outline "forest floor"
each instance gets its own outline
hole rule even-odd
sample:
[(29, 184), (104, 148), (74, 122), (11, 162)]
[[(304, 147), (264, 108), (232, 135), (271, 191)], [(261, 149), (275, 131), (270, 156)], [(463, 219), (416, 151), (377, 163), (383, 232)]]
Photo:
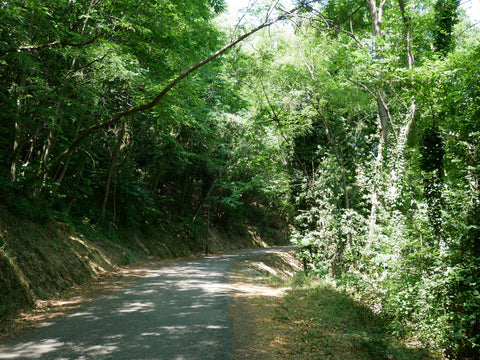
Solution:
[(231, 278), (237, 293), (229, 311), (233, 324), (233, 360), (248, 359), (256, 360), (283, 359), (320, 359), (324, 360), (343, 359), (376, 359), (380, 360), (391, 359), (407, 360), (420, 359), (440, 359), (436, 355), (422, 348), (418, 343), (408, 339), (401, 341), (389, 335), (383, 320), (368, 308), (355, 300), (347, 293), (337, 289), (332, 285), (321, 281), (308, 279), (300, 275), (293, 276), (300, 268), (294, 252), (268, 255), (244, 261), (232, 267)]

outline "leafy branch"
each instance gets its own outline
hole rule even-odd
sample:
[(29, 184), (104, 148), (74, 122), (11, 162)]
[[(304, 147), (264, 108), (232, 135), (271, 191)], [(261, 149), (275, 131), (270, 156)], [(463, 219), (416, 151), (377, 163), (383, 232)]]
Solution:
[(276, 23), (287, 19), (300, 9), (304, 7), (306, 3), (302, 2), (301, 4), (289, 11), (284, 12), (275, 18), (270, 20), (268, 18), (262, 23), (256, 27), (240, 36), (214, 53), (203, 60), (197, 63), (179, 75), (167, 85), (164, 88), (154, 99), (147, 103), (121, 111), (113, 115), (108, 121), (92, 126), (86, 130), (63, 152), (52, 162), (47, 171), (55, 168), (63, 161), (87, 138), (98, 130), (107, 128), (116, 124), (124, 118), (133, 114), (151, 109), (158, 105), (168, 92), (182, 80), (197, 70), (223, 54), (236, 45), (259, 31)]
[(57, 40), (50, 43), (38, 45), (26, 45), (6, 50), (0, 52), (0, 58), (8, 54), (13, 52), (30, 51), (35, 51), (53, 47), (58, 46), (63, 46), (82, 47), (86, 46), (94, 42), (101, 37), (106, 34), (107, 30), (104, 30), (92, 38), (85, 42), (81, 43), (76, 43), (68, 41), (63, 41)]

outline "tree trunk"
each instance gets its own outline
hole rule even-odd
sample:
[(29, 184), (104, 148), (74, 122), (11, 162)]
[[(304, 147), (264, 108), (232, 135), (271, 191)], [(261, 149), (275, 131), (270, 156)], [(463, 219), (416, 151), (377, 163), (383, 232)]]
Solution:
[(381, 58), (381, 52), (378, 46), (377, 39), (382, 38), (382, 28), (383, 14), (383, 10), (386, 0), (381, 0), (377, 6), (377, 0), (367, 0), (370, 12), (372, 23), (372, 33), (373, 37), (372, 48), (375, 53), (375, 58)]
[[(17, 99), (17, 104), (15, 120), (14, 125), (14, 136), (12, 150), (10, 170), (11, 177), (11, 181), (14, 182), (17, 180), (17, 173), (20, 166), (20, 153), (23, 141), (23, 129), (21, 121), (22, 115), (21, 113), (23, 108), (21, 99), (19, 98), (22, 93), (19, 93)], [(27, 68), (28, 67), (24, 66), (22, 72), (18, 91), (21, 92), (25, 85)]]
[(373, 188), (371, 198), (371, 210), (369, 220), (369, 232), (368, 236), (367, 241), (364, 248), (364, 254), (366, 255), (370, 254), (371, 247), (375, 239), (376, 226), (377, 220), (377, 213), (379, 202), (378, 197), (378, 193), (380, 185), (380, 181), (382, 173), (383, 153), (384, 144), (382, 139), (380, 136), (379, 147), (378, 145), (377, 155), (375, 163), (374, 178)]
[(105, 214), (108, 201), (112, 177), (114, 172), (117, 167), (117, 163), (118, 157), (125, 133), (125, 123), (122, 123), (119, 132), (118, 130), (117, 141), (114, 150), (112, 154), (112, 158), (108, 172), (105, 191), (99, 222), (103, 219)]
[(415, 59), (411, 49), (412, 40), (411, 23), (411, 17), (408, 16), (406, 12), (406, 7), (405, 0), (398, 0), (398, 2), (402, 16), (404, 27), (405, 44), (407, 60), (409, 70), (413, 69)]
[[(392, 182), (390, 188), (390, 199), (392, 203), (396, 203), (400, 195), (399, 187), (401, 186), (405, 160), (405, 156), (404, 152), (407, 145), (408, 138), (414, 123), (416, 112), (416, 102), (413, 98), (409, 106), (405, 103), (406, 111), (406, 123), (400, 130), (396, 148), (396, 159), (393, 167), (391, 179)], [(398, 0), (399, 7), (402, 15), (403, 26), (404, 30), (404, 40), (408, 70), (413, 70), (414, 66), (414, 57), (411, 48), (412, 39), (411, 24), (411, 18), (407, 15), (406, 4), (406, 0)]]
[(205, 248), (205, 255), (208, 255), (209, 253), (209, 246), (210, 228), (210, 199), (208, 199), (207, 206), (207, 227), (206, 231)]
[(379, 89), (377, 93), (377, 98), (376, 96), (378, 112), (379, 127), (381, 135), (385, 149), (388, 149), (388, 124), (390, 121), (390, 117), (389, 110), (386, 104), (385, 99), (385, 93), (383, 89)]
[[(376, 99), (378, 111), (378, 122), (380, 135), (375, 164), (374, 181), (371, 197), (371, 208), (369, 222), (369, 232), (366, 244), (364, 249), (366, 254), (369, 254), (375, 237), (377, 218), (378, 205), (379, 201), (378, 197), (379, 193), (380, 179), (382, 174), (383, 152), (388, 146), (388, 131), (389, 113), (385, 99), (385, 93), (384, 89), (378, 89), (374, 95)], [(373, 42), (372, 47), (375, 53), (375, 59), (381, 59), (381, 50), (378, 46), (377, 40), (382, 38), (382, 32), (383, 10), (386, 0), (381, 0), (377, 7), (377, 0), (367, 0), (370, 12), (372, 23), (372, 37)], [(374, 75), (380, 78), (383, 76), (379, 73)]]
[(47, 137), (44, 144), (42, 154), (40, 160), (39, 168), (37, 174), (40, 177), (44, 177), (41, 180), (41, 185), (38, 185), (35, 191), (38, 195), (40, 192), (42, 187), (44, 187), (47, 179), (47, 175), (49, 175), (45, 171), (51, 151), (54, 140), (56, 129), (55, 131), (55, 126), (60, 128), (62, 123), (60, 115), (61, 102), (66, 93), (65, 90), (65, 86), (63, 86), (60, 92), (58, 101), (55, 106), (55, 112), (51, 122)]
[[(12, 156), (10, 169), (11, 179), (14, 183), (17, 179), (17, 170), (19, 166), (19, 148), (21, 140), (21, 131), (20, 116), (16, 116), (14, 126), (14, 137), (12, 149)], [(17, 108), (20, 108), (19, 100), (17, 100)]]
[(71, 199), (68, 205), (66, 210), (66, 214), (68, 215), (76, 199), (77, 190), (78, 190), (82, 177), (84, 169), (85, 169), (85, 162), (84, 162), (81, 169), (78, 173), (77, 177), (77, 181), (75, 183), (74, 187), (72, 191)]
[[(72, 154), (71, 154), (66, 158), (65, 162), (62, 167), (61, 170), (59, 169), (55, 175), (54, 178), (56, 182), (56, 186), (59, 187), (61, 183), (62, 183), (69, 165), (70, 157), (71, 159)], [(83, 121), (81, 118), (79, 122), (78, 122), (75, 135), (74, 140), (78, 137)]]

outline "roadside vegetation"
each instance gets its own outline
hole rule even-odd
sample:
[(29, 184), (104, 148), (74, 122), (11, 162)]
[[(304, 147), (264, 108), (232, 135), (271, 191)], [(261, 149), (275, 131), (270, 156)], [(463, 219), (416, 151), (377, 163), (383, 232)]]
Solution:
[(342, 359), (373, 359), (377, 360), (394, 359), (403, 360), (426, 359), (441, 359), (440, 355), (425, 348), (417, 341), (411, 337), (412, 333), (406, 330), (402, 339), (396, 336), (389, 327), (389, 321), (360, 301), (356, 300), (353, 294), (331, 282), (307, 275), (300, 268), (300, 261), (293, 253), (264, 256), (240, 263), (233, 268), (233, 282), (237, 291), (235, 302), (230, 311), (234, 325), (233, 359), (243, 359), (247, 356), (252, 359), (323, 359), (327, 360)]
[[(292, 339), (289, 343), (294, 344), (288, 351), (292, 358), (299, 359), (374, 359), (378, 360), (387, 359), (409, 360), (420, 359), (433, 359), (434, 357), (417, 342), (409, 343), (413, 338), (398, 338), (390, 331), (388, 321), (380, 314), (376, 314), (365, 304), (355, 299), (353, 295), (329, 282), (322, 280), (305, 277), (303, 273), (299, 273), (291, 282), (292, 290), (284, 297), (277, 314), (277, 320), (293, 328), (291, 333)], [(405, 336), (413, 336), (407, 330)]]

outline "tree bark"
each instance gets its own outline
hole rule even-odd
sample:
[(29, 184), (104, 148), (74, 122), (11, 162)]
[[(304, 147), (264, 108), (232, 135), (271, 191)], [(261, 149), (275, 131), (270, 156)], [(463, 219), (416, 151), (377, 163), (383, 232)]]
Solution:
[[(385, 101), (385, 93), (383, 89), (379, 89), (377, 92), (376, 99), (377, 104), (378, 112), (379, 127), (381, 135), (385, 148), (388, 148), (388, 124), (390, 121), (390, 115), (388, 107)], [(393, 129), (393, 123), (392, 126)]]
[[(19, 160), (19, 151), (21, 139), (21, 126), (19, 116), (16, 116), (14, 126), (14, 137), (12, 149), (12, 156), (10, 169), (11, 179), (12, 182), (15, 182), (17, 178), (17, 171)], [(17, 100), (17, 112), (19, 111), (18, 108), (20, 107), (19, 100)]]
[[(406, 112), (406, 124), (400, 129), (396, 149), (396, 160), (392, 172), (390, 190), (390, 199), (393, 203), (397, 202), (400, 195), (399, 189), (401, 185), (405, 160), (404, 150), (407, 145), (408, 138), (412, 128), (414, 125), (414, 121), (416, 113), (416, 105), (415, 98), (413, 98), (410, 105), (405, 104)], [(408, 70), (413, 70), (414, 66), (414, 58), (411, 47), (412, 41), (411, 22), (411, 18), (407, 15), (406, 4), (407, 1), (403, 0), (398, 0), (398, 4), (401, 11), (404, 31), (404, 40)]]
[(112, 177), (115, 170), (117, 166), (117, 161), (118, 157), (125, 133), (125, 122), (121, 126), (117, 136), (117, 141), (113, 152), (111, 161), (107, 176), (106, 185), (103, 202), (99, 222), (103, 219), (105, 214), (109, 196)]
[(377, 6), (377, 0), (367, 0), (370, 12), (372, 23), (372, 34), (374, 38), (373, 41), (373, 49), (375, 52), (376, 58), (381, 58), (377, 47), (377, 39), (382, 38), (382, 31), (383, 11), (384, 5), (385, 7), (386, 0), (381, 0)]
[(76, 199), (76, 195), (82, 179), (84, 168), (85, 170), (85, 161), (77, 175), (77, 181), (76, 181), (72, 191), (71, 199), (68, 205), (66, 210), (66, 214), (68, 215)]
[[(54, 178), (57, 185), (55, 186), (59, 187), (63, 180), (67, 171), (71, 155), (69, 155), (62, 167), (60, 171), (60, 168), (55, 175)], [(74, 139), (78, 137), (81, 126), (83, 123), (83, 121), (84, 120), (80, 119), (77, 125), (77, 126)]]
[[(15, 117), (14, 124), (14, 136), (12, 149), (12, 153), (10, 161), (10, 170), (11, 180), (13, 184), (17, 179), (17, 175), (18, 169), (20, 165), (20, 153), (23, 142), (23, 125), (21, 120), (22, 116), (21, 112), (23, 111), (22, 100), (19, 98), (21, 94), (18, 94), (16, 104), (17, 104)], [(22, 70), (22, 74), (20, 79), (19, 92), (24, 88), (26, 80), (26, 76), (27, 68), (25, 64)]]
[[(388, 131), (389, 113), (385, 97), (385, 90), (380, 88), (375, 91), (374, 96), (377, 102), (380, 136), (375, 164), (374, 181), (371, 197), (371, 208), (369, 222), (369, 232), (366, 244), (364, 249), (366, 254), (369, 253), (374, 240), (376, 228), (378, 204), (378, 193), (380, 184), (380, 180), (382, 172), (383, 154), (384, 149), (388, 149)], [(378, 40), (383, 37), (382, 32), (383, 10), (387, 0), (381, 0), (377, 6), (377, 0), (367, 0), (370, 12), (372, 23), (372, 47), (375, 55), (375, 59), (381, 59), (381, 50), (378, 45)], [(380, 77), (383, 76), (379, 73), (374, 75)]]
[(405, 0), (398, 0), (398, 2), (402, 16), (404, 26), (405, 38), (405, 45), (407, 57), (407, 61), (409, 70), (413, 69), (415, 59), (411, 48), (412, 41), (411, 22), (411, 17), (408, 16), (406, 12), (406, 7)]

